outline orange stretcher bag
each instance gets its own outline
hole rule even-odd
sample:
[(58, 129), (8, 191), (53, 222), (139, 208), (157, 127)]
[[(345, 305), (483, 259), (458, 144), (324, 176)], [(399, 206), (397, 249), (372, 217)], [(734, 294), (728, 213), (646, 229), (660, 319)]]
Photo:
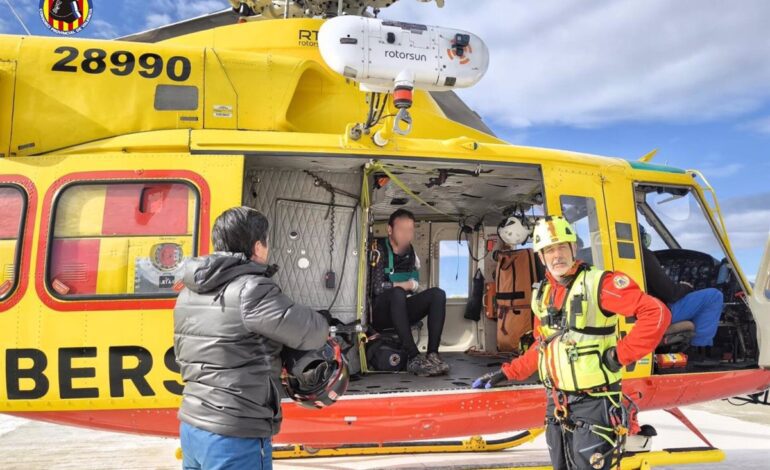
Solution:
[(532, 286), (536, 279), (536, 268), (534, 254), (530, 248), (510, 251), (500, 251), (497, 256), (497, 266), (495, 274), (495, 309), (497, 316), (497, 345), (498, 351), (508, 351), (521, 352), (521, 338), (532, 329), (533, 322), (532, 318), (533, 314), (531, 308)]

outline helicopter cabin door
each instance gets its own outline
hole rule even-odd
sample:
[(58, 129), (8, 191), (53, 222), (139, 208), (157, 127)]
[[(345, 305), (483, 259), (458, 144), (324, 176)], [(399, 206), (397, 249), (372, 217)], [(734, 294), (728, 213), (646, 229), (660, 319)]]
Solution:
[[(628, 269), (630, 263), (615, 263), (621, 259), (625, 249), (633, 247), (632, 234), (625, 233), (634, 228), (628, 224), (633, 223), (633, 199), (630, 185), (624, 186), (621, 175), (605, 169), (607, 168), (568, 167), (547, 168), (545, 172), (547, 210), (549, 214), (562, 214), (574, 227), (578, 235), (576, 257), (603, 270)], [(648, 356), (626, 367), (624, 375), (626, 378), (650, 375), (652, 358)], [(634, 326), (622, 317), (619, 324), (621, 338)], [(605, 194), (611, 194), (612, 198), (605, 198)], [(629, 247), (623, 246), (626, 241)]]
[(601, 174), (596, 169), (567, 167), (546, 169), (545, 173), (547, 214), (562, 214), (574, 227), (578, 235), (576, 257), (601, 269), (612, 270), (613, 266), (610, 250), (605, 204), (603, 190), (603, 182)]

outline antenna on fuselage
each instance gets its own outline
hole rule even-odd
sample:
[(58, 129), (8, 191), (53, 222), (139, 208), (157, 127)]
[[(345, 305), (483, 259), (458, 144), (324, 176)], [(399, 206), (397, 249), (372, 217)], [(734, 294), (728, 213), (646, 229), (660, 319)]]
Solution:
[(651, 161), (658, 151), (658, 149), (653, 149), (653, 150), (641, 157), (638, 161), (646, 163), (650, 161)]

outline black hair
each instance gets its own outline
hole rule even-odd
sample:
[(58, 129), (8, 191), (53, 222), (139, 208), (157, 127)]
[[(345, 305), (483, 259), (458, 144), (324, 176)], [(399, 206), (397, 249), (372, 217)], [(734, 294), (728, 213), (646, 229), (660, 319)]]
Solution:
[(253, 246), (258, 241), (267, 247), (267, 242), (269, 223), (266, 217), (259, 211), (249, 207), (241, 206), (230, 208), (219, 215), (215, 221), (212, 233), (212, 239), (215, 251), (221, 251), (245, 254), (247, 258), (251, 258), (253, 254)]
[(403, 218), (408, 218), (415, 222), (415, 217), (413, 213), (405, 209), (398, 209), (389, 216), (388, 225), (392, 227), (396, 219)]

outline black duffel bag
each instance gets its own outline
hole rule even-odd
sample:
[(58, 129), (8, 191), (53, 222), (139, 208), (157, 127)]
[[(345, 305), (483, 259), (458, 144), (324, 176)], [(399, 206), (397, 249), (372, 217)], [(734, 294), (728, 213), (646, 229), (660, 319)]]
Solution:
[(395, 337), (388, 335), (378, 335), (370, 338), (366, 345), (366, 356), (368, 368), (377, 371), (398, 372), (406, 369), (407, 359), (407, 353), (402, 348), (401, 342)]

